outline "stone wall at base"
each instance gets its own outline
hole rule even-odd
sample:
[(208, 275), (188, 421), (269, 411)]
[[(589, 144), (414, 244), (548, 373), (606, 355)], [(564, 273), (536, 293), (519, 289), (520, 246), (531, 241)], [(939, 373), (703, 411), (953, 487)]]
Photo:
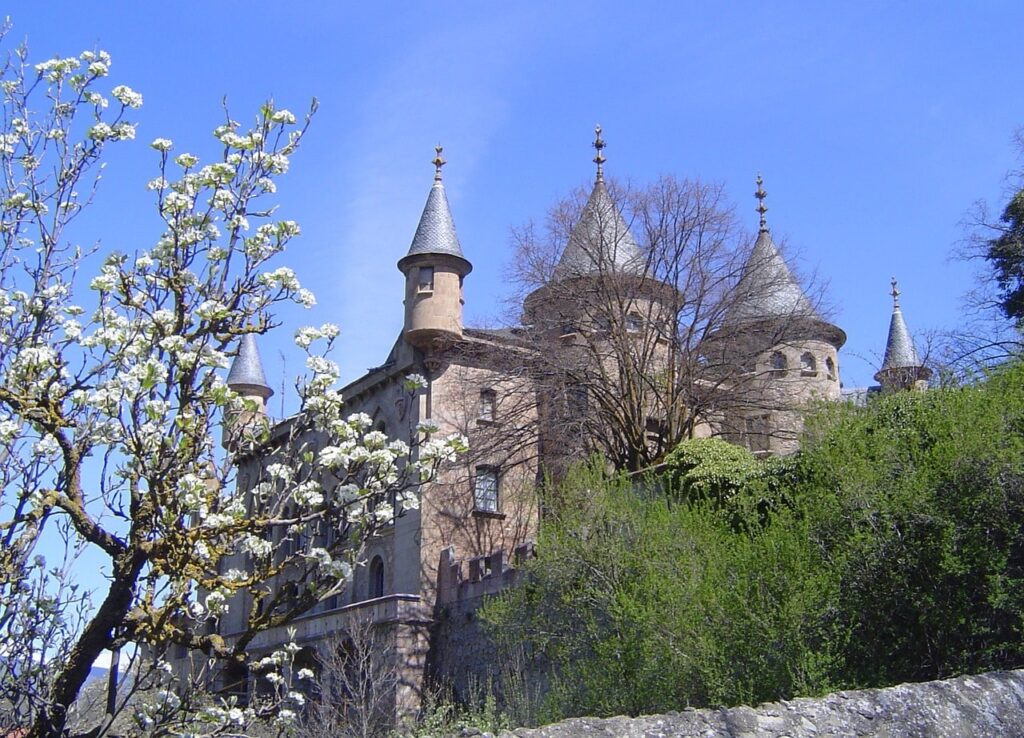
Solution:
[(540, 728), (501, 732), (500, 738), (594, 738), (627, 736), (631, 738), (697, 738), (820, 738), (829, 737), (888, 738), (1024, 738), (1024, 669), (915, 684), (905, 684), (889, 688), (840, 692), (818, 699), (797, 699), (751, 707), (694, 710), (635, 718), (574, 718)]

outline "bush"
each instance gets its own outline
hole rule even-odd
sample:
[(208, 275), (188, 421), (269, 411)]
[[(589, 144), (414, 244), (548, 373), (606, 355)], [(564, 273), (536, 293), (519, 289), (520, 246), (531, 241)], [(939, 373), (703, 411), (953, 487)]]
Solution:
[(978, 385), (880, 397), (865, 409), (843, 404), (825, 405), (809, 420), (804, 450), (796, 457), (763, 461), (716, 440), (689, 441), (670, 455), (664, 478), (637, 489), (626, 476), (608, 476), (599, 463), (578, 469), (553, 496), (526, 583), (487, 605), (483, 614), (500, 643), (528, 651), (544, 664), (549, 693), (539, 717), (550, 721), (573, 715), (643, 714), (695, 706), (746, 703), (1021, 666), (1024, 658), (1024, 365), (1014, 365)]

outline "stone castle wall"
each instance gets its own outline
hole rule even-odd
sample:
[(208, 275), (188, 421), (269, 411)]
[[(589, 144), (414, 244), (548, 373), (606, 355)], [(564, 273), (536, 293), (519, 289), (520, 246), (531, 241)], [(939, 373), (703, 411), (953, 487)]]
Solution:
[(498, 669), (516, 667), (502, 662), (478, 615), (478, 611), (487, 599), (514, 585), (523, 574), (517, 565), (534, 554), (533, 543), (527, 543), (516, 547), (509, 556), (504, 550), (497, 550), (489, 556), (477, 556), (466, 561), (458, 560), (453, 546), (442, 551), (438, 572), (438, 594), (430, 637), (430, 648), (427, 659), (428, 678), (434, 685), (441, 685), (451, 692), (450, 696), (458, 700), (473, 701), (486, 688), (498, 685)]

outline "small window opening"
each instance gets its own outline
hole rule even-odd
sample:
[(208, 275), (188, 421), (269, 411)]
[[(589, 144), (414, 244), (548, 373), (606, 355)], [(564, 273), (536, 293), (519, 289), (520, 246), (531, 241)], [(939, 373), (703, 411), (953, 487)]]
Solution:
[(804, 352), (801, 357), (801, 373), (807, 376), (811, 376), (817, 374), (817, 369), (815, 357), (809, 352)]
[(487, 422), (494, 422), (496, 414), (496, 392), (491, 389), (485, 389), (480, 392), (479, 410), (478, 419)]
[(786, 356), (780, 352), (774, 352), (771, 356), (770, 362), (772, 370), (784, 376), (787, 370), (788, 364)]
[(831, 380), (836, 380), (836, 374), (835, 363), (831, 357), (826, 357), (826, 365), (827, 377)]
[(418, 274), (418, 292), (426, 292), (434, 290), (434, 267), (420, 267)]
[(626, 330), (630, 333), (637, 333), (641, 331), (643, 327), (643, 321), (642, 317), (633, 313), (631, 313), (626, 316)]

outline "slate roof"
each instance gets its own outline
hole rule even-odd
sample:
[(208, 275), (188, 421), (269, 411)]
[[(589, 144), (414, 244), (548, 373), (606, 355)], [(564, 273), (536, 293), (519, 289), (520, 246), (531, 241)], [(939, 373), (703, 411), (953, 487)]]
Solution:
[(443, 184), (440, 179), (436, 178), (431, 188), (407, 256), (422, 254), (446, 254), (466, 259), (460, 245)]
[(898, 302), (895, 302), (890, 323), (884, 358), (881, 371), (900, 368), (917, 368), (922, 366), (913, 341)]
[(266, 380), (260, 355), (254, 334), (244, 334), (240, 339), (238, 353), (230, 368), (226, 383), (231, 389), (241, 394), (254, 393), (259, 395), (266, 399), (275, 393)]
[(578, 221), (572, 229), (568, 242), (554, 271), (554, 279), (559, 280), (575, 277), (614, 273), (632, 273), (642, 277), (646, 271), (646, 261), (644, 255), (611, 197), (603, 180), (599, 178), (596, 183)]
[(736, 291), (735, 302), (728, 309), (724, 323), (731, 324), (749, 321), (800, 316), (818, 318), (816, 312), (783, 258), (781, 253), (775, 245), (767, 228), (762, 227), (744, 269)]

